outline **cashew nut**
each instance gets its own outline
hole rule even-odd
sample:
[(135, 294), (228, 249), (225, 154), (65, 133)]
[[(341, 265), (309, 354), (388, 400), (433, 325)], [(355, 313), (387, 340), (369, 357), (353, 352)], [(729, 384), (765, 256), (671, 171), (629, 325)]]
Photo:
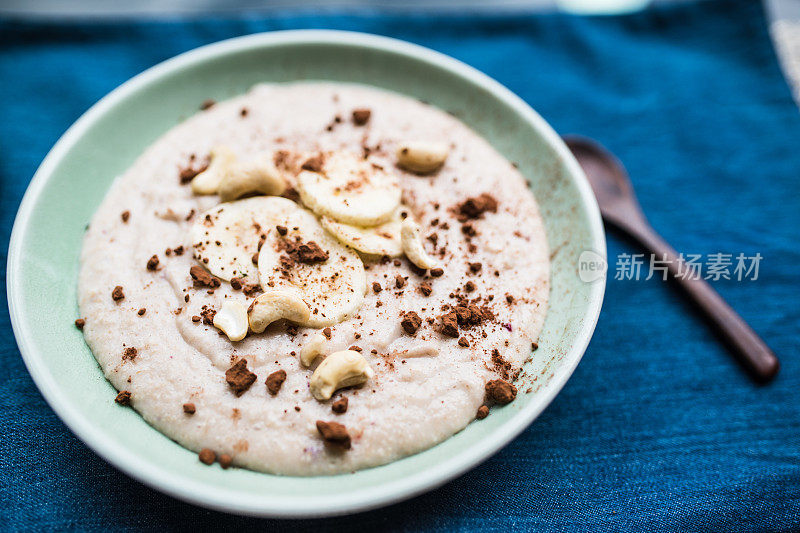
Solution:
[(223, 178), (219, 185), (218, 190), (222, 203), (234, 200), (248, 193), (261, 193), (265, 195), (280, 195), (286, 190), (286, 183), (283, 177), (274, 164), (272, 154), (261, 156), (248, 162), (235, 165)]
[(247, 311), (244, 305), (237, 301), (231, 300), (225, 300), (220, 308), (214, 316), (213, 325), (225, 333), (231, 341), (240, 341), (245, 337), (248, 331), (248, 320)]
[(375, 374), (363, 356), (358, 352), (351, 350), (343, 351), (335, 352), (326, 357), (313, 373), (310, 380), (310, 389), (313, 396), (319, 401), (329, 400), (336, 390), (346, 387), (360, 384), (365, 382)]
[(430, 257), (424, 249), (421, 233), (419, 225), (409, 216), (403, 220), (401, 227), (401, 237), (402, 249), (409, 260), (418, 267), (422, 269), (428, 269), (433, 268), (438, 264), (436, 260)]
[(413, 172), (423, 174), (431, 173), (439, 169), (444, 163), (448, 155), (449, 151), (447, 147), (440, 143), (413, 141), (400, 144), (397, 149), (396, 155), (400, 166)]
[(292, 292), (280, 290), (272, 290), (257, 297), (249, 309), (248, 314), (250, 329), (257, 334), (263, 332), (269, 324), (280, 319), (286, 319), (293, 322), (302, 323), (306, 322), (310, 316), (310, 310), (307, 304), (298, 296)]
[(191, 186), (193, 193), (200, 195), (205, 195), (216, 194), (220, 184), (230, 171), (236, 160), (235, 154), (228, 148), (224, 146), (219, 146), (212, 149), (210, 153), (210, 162), (207, 168), (196, 176), (191, 182)]
[(304, 344), (299, 353), (299, 358), (302, 365), (307, 367), (311, 365), (318, 356), (322, 354), (325, 346), (327, 342), (327, 338), (323, 334), (318, 332)]

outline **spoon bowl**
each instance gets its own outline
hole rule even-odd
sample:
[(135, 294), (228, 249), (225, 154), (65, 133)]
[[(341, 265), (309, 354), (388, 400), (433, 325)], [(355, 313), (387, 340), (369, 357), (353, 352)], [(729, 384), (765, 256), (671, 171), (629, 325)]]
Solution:
[(588, 138), (576, 136), (567, 136), (563, 139), (585, 172), (599, 205), (604, 220), (630, 236), (660, 261), (666, 262), (668, 271), (713, 327), (734, 355), (753, 378), (760, 382), (767, 382), (774, 378), (780, 367), (778, 359), (767, 345), (706, 281), (702, 279), (662, 237), (651, 227), (640, 206), (627, 173), (619, 159), (598, 143)]

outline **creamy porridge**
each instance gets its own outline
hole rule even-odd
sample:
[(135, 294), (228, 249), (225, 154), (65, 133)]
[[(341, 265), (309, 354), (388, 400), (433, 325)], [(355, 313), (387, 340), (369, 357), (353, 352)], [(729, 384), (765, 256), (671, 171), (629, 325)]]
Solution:
[(383, 464), (431, 447), (515, 398), (514, 378), (534, 347), (546, 313), (549, 284), (548, 246), (538, 208), (520, 173), (479, 136), (451, 115), (416, 100), (368, 87), (327, 82), (256, 86), (247, 95), (212, 104), (161, 137), (115, 182), (91, 222), (83, 247), (79, 282), (80, 328), (109, 381), (120, 391), (115, 401), (135, 409), (155, 428), (198, 454), (202, 462), (291, 475), (333, 474)]

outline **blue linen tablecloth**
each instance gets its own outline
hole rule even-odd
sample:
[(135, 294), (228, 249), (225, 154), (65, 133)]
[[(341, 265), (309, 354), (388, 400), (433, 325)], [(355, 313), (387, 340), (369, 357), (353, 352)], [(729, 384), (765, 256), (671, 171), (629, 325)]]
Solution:
[[(753, 385), (671, 284), (657, 280), (609, 280), (604, 308), (592, 343), (570, 382), (543, 415), (507, 448), (473, 471), (435, 491), (400, 504), (348, 518), (291, 523), (301, 529), (368, 527), (395, 529), (700, 530), (789, 530), (800, 526), (800, 373), (797, 352), (800, 245), (800, 117), (778, 68), (760, 4), (743, 0), (691, 3), (624, 17), (578, 18), (563, 15), (515, 16), (412, 16), (369, 13), (258, 16), (229, 20), (187, 20), (88, 24), (0, 21), (0, 225), (3, 260), (16, 208), (32, 174), (54, 142), (81, 113), (110, 90), (147, 67), (199, 45), (254, 32), (294, 28), (336, 28), (383, 34), (422, 44), (465, 61), (499, 80), (537, 109), (560, 133), (580, 133), (600, 139), (626, 163), (643, 205), (656, 228), (680, 250), (693, 253), (762, 254), (757, 281), (718, 280), (714, 285), (783, 358), (782, 374), (769, 386)], [(283, 528), (290, 524), (237, 517), (193, 507), (151, 490), (113, 469), (76, 439), (46, 405), (21, 362), (4, 302), (0, 323), (0, 528), (15, 530), (186, 529), (202, 521), (217, 528)], [(639, 251), (611, 232), (608, 249), (613, 279), (618, 256)]]

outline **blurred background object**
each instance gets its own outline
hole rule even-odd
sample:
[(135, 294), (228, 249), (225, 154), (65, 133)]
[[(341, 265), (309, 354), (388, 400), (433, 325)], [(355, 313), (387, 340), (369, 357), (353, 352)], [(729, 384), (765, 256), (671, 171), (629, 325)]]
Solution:
[(644, 8), (650, 4), (650, 0), (556, 0), (558, 7), (563, 10), (569, 12), (583, 14), (602, 14), (623, 13), (632, 12)]
[(651, 3), (657, 4), (680, 3), (687, 0), (406, 0), (399, 2), (392, 0), (202, 0), (137, 0), (125, 2), (109, 2), (102, 0), (39, 0), (35, 2), (28, 0), (4, 0), (0, 6), (0, 15), (10, 15), (60, 18), (65, 17), (104, 17), (224, 14), (246, 11), (253, 12), (276, 10), (329, 10), (368, 9), (399, 11), (456, 11), (461, 12), (480, 11), (484, 12), (562, 10), (584, 13), (607, 14), (627, 12), (642, 8)]
[[(135, 0), (124, 2), (108, 2), (104, 0), (5, 0), (0, 3), (0, 16), (42, 19), (96, 19), (231, 16), (243, 13), (261, 13), (275, 11), (329, 11), (368, 10), (404, 12), (515, 13), (550, 11), (558, 10), (587, 15), (607, 15), (633, 12), (654, 5), (679, 4), (688, 0), (406, 0), (399, 2), (392, 0)], [(800, 0), (764, 0), (764, 6), (771, 21), (770, 30), (784, 72), (791, 86), (796, 101), (800, 102)]]

